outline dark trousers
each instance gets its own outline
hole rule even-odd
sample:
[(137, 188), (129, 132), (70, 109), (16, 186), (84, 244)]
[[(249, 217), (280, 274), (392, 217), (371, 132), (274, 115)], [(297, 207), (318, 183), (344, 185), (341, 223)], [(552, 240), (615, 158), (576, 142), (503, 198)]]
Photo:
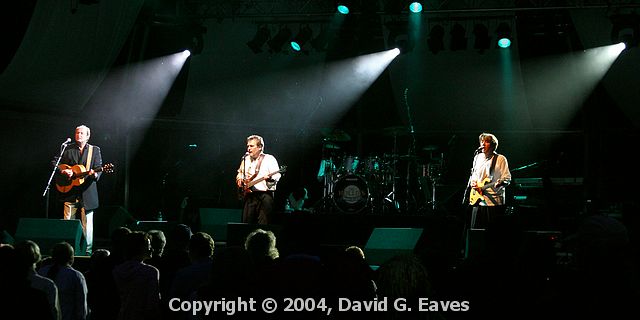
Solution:
[(473, 206), (471, 211), (471, 215), (468, 222), (468, 226), (473, 229), (485, 229), (496, 219), (501, 216), (505, 215), (505, 205), (499, 206)]
[(273, 209), (274, 198), (272, 192), (267, 192), (255, 191), (248, 194), (245, 199), (243, 211), (243, 222), (250, 224), (269, 224), (271, 220), (271, 216)]

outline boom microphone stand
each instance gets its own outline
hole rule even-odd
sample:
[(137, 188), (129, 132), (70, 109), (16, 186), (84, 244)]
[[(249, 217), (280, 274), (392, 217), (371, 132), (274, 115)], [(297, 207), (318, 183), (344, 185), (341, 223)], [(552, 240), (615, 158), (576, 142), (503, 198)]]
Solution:
[(61, 144), (60, 153), (56, 158), (56, 161), (54, 166), (53, 167), (51, 174), (47, 183), (44, 191), (42, 195), (44, 198), (46, 195), (45, 206), (45, 218), (48, 218), (49, 214), (49, 192), (50, 186), (61, 159), (62, 155), (72, 140), (68, 137), (67, 140)]

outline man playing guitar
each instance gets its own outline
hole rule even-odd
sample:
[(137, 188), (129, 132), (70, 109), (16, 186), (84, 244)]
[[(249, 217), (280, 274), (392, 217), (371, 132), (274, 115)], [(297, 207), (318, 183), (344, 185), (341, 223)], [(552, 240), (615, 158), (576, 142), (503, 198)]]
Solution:
[(470, 188), (469, 205), (473, 206), (470, 224), (470, 227), (474, 229), (483, 229), (487, 227), (491, 220), (498, 216), (503, 215), (505, 211), (505, 198), (506, 200), (505, 188), (511, 182), (511, 175), (508, 164), (507, 158), (503, 155), (496, 152), (498, 145), (498, 140), (493, 134), (487, 133), (482, 133), (479, 137), (480, 146), (477, 150), (477, 154), (474, 157), (472, 170), (468, 185)]
[[(264, 149), (264, 142), (263, 138), (257, 135), (252, 135), (246, 138), (247, 146), (247, 152), (243, 157), (237, 172), (236, 179), (236, 185), (241, 190), (244, 197), (243, 216), (243, 222), (253, 224), (269, 224), (271, 221), (274, 202), (274, 194), (277, 183), (282, 176), (276, 158), (272, 155), (263, 153)], [(253, 180), (263, 180), (253, 185)], [(247, 188), (248, 184), (252, 187)]]

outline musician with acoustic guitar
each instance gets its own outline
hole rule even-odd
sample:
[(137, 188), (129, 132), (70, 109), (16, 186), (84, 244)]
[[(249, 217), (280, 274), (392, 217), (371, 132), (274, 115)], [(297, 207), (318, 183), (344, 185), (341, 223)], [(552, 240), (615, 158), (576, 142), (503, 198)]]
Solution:
[(505, 187), (508, 186), (511, 180), (511, 175), (508, 164), (507, 158), (503, 155), (496, 152), (498, 145), (498, 140), (495, 135), (488, 133), (482, 133), (479, 137), (480, 146), (476, 151), (473, 162), (472, 172), (468, 184), (468, 204), (472, 206), (471, 218), (468, 224), (470, 228), (477, 229), (484, 229), (498, 216), (504, 215), (505, 211), (505, 202), (506, 196)]
[(264, 139), (260, 136), (256, 135), (252, 135), (246, 138), (247, 151), (243, 158), (237, 171), (236, 182), (240, 195), (244, 202), (243, 211), (243, 222), (253, 224), (267, 224), (271, 223), (274, 201), (274, 194), (277, 183), (280, 179), (284, 168), (280, 168), (276, 159), (273, 155), (264, 153)]
[(72, 219), (80, 219), (83, 229), (87, 245), (87, 254), (92, 253), (93, 235), (93, 212), (99, 205), (99, 201), (96, 183), (100, 177), (102, 169), (102, 159), (100, 147), (88, 144), (90, 136), (90, 128), (84, 125), (81, 125), (75, 128), (75, 141), (67, 145), (65, 150), (61, 157), (59, 168), (56, 178), (56, 187), (59, 192), (59, 199), (64, 203), (63, 218), (67, 220)]

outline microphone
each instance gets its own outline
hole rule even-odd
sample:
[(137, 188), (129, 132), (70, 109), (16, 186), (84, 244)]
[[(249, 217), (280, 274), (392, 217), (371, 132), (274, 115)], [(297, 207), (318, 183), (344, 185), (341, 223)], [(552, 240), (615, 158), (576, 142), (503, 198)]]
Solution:
[(65, 144), (69, 144), (73, 141), (72, 140), (71, 138), (67, 138), (65, 142), (62, 143)]
[(246, 152), (242, 157), (241, 159), (245, 159), (244, 158), (249, 155), (249, 152)]
[(483, 150), (483, 146), (478, 147), (475, 151), (475, 153), (478, 153), (482, 151)]

